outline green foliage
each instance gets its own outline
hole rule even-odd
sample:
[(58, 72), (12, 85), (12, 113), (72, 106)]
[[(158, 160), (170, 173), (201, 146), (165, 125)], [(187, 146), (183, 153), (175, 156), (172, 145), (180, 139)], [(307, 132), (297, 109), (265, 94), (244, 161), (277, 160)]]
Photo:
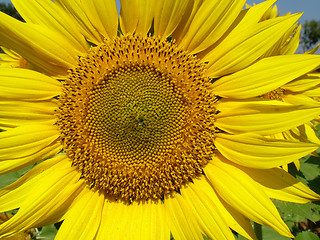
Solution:
[(57, 228), (53, 224), (48, 226), (42, 227), (42, 228), (39, 233), (39, 235), (42, 237), (37, 239), (41, 239), (48, 240), (53, 240), (55, 237), (57, 232)]
[[(286, 237), (279, 235), (276, 231), (271, 228), (266, 226), (262, 226), (262, 239), (265, 240), (291, 240), (291, 238)], [(247, 240), (247, 239), (240, 235), (236, 235), (235, 238), (237, 240)]]
[(0, 3), (0, 11), (5, 13), (21, 21), (23, 21), (23, 19), (17, 11), (12, 4), (8, 4)]
[(8, 173), (3, 175), (0, 175), (0, 188), (2, 188), (12, 183), (17, 180), (33, 167), (32, 165), (17, 171)]
[(295, 239), (296, 240), (319, 240), (318, 236), (317, 235), (313, 233), (308, 231), (303, 231), (305, 232), (302, 232), (298, 234), (297, 235)]
[(311, 49), (320, 39), (320, 19), (319, 21), (313, 20), (309, 21), (306, 21), (303, 25), (302, 39), (301, 37), (303, 47), (305, 51), (306, 50)]
[(299, 204), (295, 203), (285, 202), (274, 200), (274, 202), (280, 213), (283, 219), (289, 227), (294, 231), (295, 223), (299, 222), (303, 222), (307, 220), (308, 219), (312, 221), (313, 222), (319, 221), (320, 219), (320, 206), (316, 203)]

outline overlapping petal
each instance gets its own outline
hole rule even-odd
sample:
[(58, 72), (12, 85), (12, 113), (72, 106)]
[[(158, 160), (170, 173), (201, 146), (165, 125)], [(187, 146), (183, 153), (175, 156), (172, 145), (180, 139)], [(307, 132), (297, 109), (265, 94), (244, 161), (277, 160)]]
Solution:
[[(134, 202), (130, 205), (121, 201), (117, 202), (113, 200), (106, 199), (103, 207), (102, 218), (99, 230), (96, 237), (97, 240), (130, 239), (153, 239), (165, 240), (170, 238), (170, 230), (167, 224), (163, 204), (157, 201), (147, 201), (138, 203)], [(119, 219), (123, 222), (119, 225)]]
[(36, 182), (41, 180), (48, 174), (60, 169), (66, 168), (70, 166), (70, 164), (68, 161), (64, 161), (67, 157), (63, 154), (49, 159), (37, 165), (16, 181), (8, 186), (0, 190), (0, 211), (3, 212), (15, 209), (20, 208), (21, 205), (24, 199), (26, 199), (30, 193), (31, 189), (36, 187)]
[(320, 200), (320, 196), (311, 190), (306, 186), (284, 170), (280, 168), (267, 169), (267, 170), (244, 168), (240, 168), (245, 172), (256, 182), (260, 184), (266, 194), (271, 198), (278, 199), (284, 201), (300, 203), (306, 203), (312, 201)]
[(199, 52), (206, 49), (210, 46), (217, 42), (233, 23), (238, 16), (243, 7), (245, 0), (226, 0), (224, 1), (215, 0), (211, 1), (203, 1), (190, 24), (185, 31), (185, 35), (181, 36), (178, 42), (182, 46), (189, 51), (194, 53)]
[(45, 75), (38, 72), (26, 69), (16, 68), (1, 68), (0, 77), (0, 89), (1, 93), (0, 98), (2, 100), (32, 101), (40, 101), (52, 99), (53, 97), (58, 96), (61, 92), (61, 86), (59, 82)]
[(114, 0), (88, 0), (84, 1), (81, 1), (84, 10), (85, 8), (86, 10), (86, 14), (92, 24), (98, 31), (101, 34), (107, 39), (112, 39), (117, 36), (118, 26), (118, 14), (116, 4)]
[(103, 195), (85, 188), (84, 190), (85, 192), (81, 198), (77, 200), (73, 207), (69, 210), (65, 216), (65, 219), (56, 236), (55, 239), (77, 239), (81, 240), (94, 239), (95, 236), (100, 225), (101, 218), (104, 200), (104, 196)]
[(157, 1), (153, 0), (134, 0), (132, 1), (120, 1), (121, 5), (120, 16), (120, 23), (121, 29), (124, 34), (129, 33), (133, 33), (135, 32), (143, 35), (147, 34), (151, 27), (155, 12), (155, 5)]
[(193, 213), (189, 209), (188, 203), (186, 201), (180, 194), (175, 194), (173, 197), (169, 196), (164, 199), (167, 218), (166, 220), (173, 235), (175, 239), (179, 240), (188, 239), (202, 240), (203, 238), (201, 234), (201, 229)]
[(285, 131), (310, 121), (320, 114), (320, 104), (317, 106), (294, 105), (278, 101), (263, 100), (257, 99), (258, 100), (236, 101), (219, 101), (216, 108), (221, 112), (217, 115), (215, 125), (219, 128), (230, 133), (237, 134), (250, 132), (265, 135), (269, 135)]
[(292, 237), (290, 231), (281, 218), (276, 208), (266, 194), (256, 182), (252, 180), (249, 176), (239, 169), (229, 164), (217, 161), (214, 161), (212, 164), (208, 164), (205, 169), (205, 173), (213, 186), (221, 197), (229, 204), (244, 215), (258, 223), (270, 226), (283, 235), (290, 237)]
[[(190, 184), (189, 186), (197, 195), (201, 201), (206, 204), (207, 211), (214, 215), (215, 220), (220, 218), (218, 217), (222, 217), (222, 221), (228, 225), (232, 229), (243, 236), (249, 239), (256, 239), (256, 237), (250, 222), (249, 219), (244, 216), (229, 205), (222, 199), (218, 195), (206, 177), (202, 177), (204, 178), (194, 180), (194, 184)], [(225, 232), (226, 230), (225, 228), (220, 226), (221, 222), (218, 224), (220, 228), (218, 233), (213, 233), (214, 237), (218, 235), (220, 231)], [(212, 228), (216, 225), (211, 225)], [(223, 233), (226, 235), (229, 233)]]
[(317, 144), (295, 142), (262, 137), (260, 135), (250, 134), (239, 134), (235, 135), (223, 133), (218, 133), (216, 137), (215, 144), (219, 152), (231, 161), (243, 166), (252, 167), (250, 168), (266, 169), (280, 166), (291, 162), (296, 159), (298, 159), (314, 151), (319, 147)]
[(35, 24), (27, 23), (23, 23), (1, 12), (0, 15), (0, 45), (12, 49), (18, 53), (30, 63), (34, 65), (38, 70), (55, 76), (62, 75), (66, 75), (68, 69), (73, 67), (76, 63), (78, 55), (75, 49), (69, 41), (61, 34), (47, 27)]
[(154, 32), (155, 36), (159, 36), (163, 39), (165, 39), (176, 29), (185, 13), (186, 12), (188, 11), (187, 7), (191, 7), (189, 2), (193, 0), (178, 1), (164, 0), (159, 0), (155, 2), (154, 23)]
[(72, 18), (70, 18), (66, 12), (56, 4), (49, 0), (37, 0), (33, 1), (13, 0), (12, 2), (19, 13), (27, 23), (28, 22), (41, 25), (51, 29), (53, 29), (68, 39), (68, 41), (72, 44), (73, 48), (77, 50), (79, 54), (87, 52), (88, 47), (84, 38), (77, 27)]
[[(203, 197), (204, 193), (198, 194), (199, 192), (193, 188), (191, 183), (188, 187), (181, 189), (181, 196), (185, 199), (186, 203), (190, 208), (189, 208), (192, 212), (200, 227), (203, 233), (212, 239), (219, 239), (223, 240), (224, 239), (229, 240), (227, 239), (232, 239), (233, 235), (220, 213), (219, 207), (222, 206), (217, 207), (211, 199), (211, 201)], [(201, 181), (197, 181), (198, 187), (206, 182), (203, 178)]]
[[(64, 9), (64, 11), (68, 13), (70, 17), (74, 19), (80, 31), (85, 37), (86, 39), (95, 44), (98, 44), (104, 41), (104, 36), (101, 34), (99, 32), (93, 25), (89, 19), (86, 12), (81, 3), (81, 0), (56, 0), (53, 2), (58, 5)], [(90, 9), (86, 10), (90, 12)]]
[[(0, 236), (2, 237), (9, 236), (17, 232), (22, 231), (37, 225), (51, 224), (60, 219), (63, 214), (68, 208), (74, 199), (78, 194), (79, 190), (83, 187), (83, 183), (79, 179), (80, 175), (73, 167), (69, 167), (52, 172), (45, 177), (47, 178), (41, 178), (41, 181), (36, 181), (32, 183), (35, 184), (31, 189), (36, 187), (36, 191), (28, 195), (21, 204), (18, 213), (12, 218), (0, 226)], [(66, 186), (66, 181), (69, 184)]]
[(259, 96), (271, 91), (307, 73), (316, 69), (320, 64), (320, 56), (308, 55), (284, 55), (282, 56), (276, 56), (263, 59), (245, 69), (219, 79), (213, 83), (213, 92), (217, 95), (230, 98), (241, 99)]
[(1, 133), (0, 138), (0, 163), (1, 161), (0, 170), (0, 174), (11, 171), (20, 169), (26, 166), (37, 162), (45, 159), (58, 153), (61, 149), (61, 144), (57, 140), (59, 136), (56, 126), (44, 125), (24, 125)]
[(5, 129), (9, 129), (15, 127), (21, 126), (32, 122), (35, 124), (52, 125), (56, 122), (55, 111), (57, 107), (55, 103), (49, 102), (41, 102), (33, 103), (35, 102), (4, 101), (0, 101), (0, 128)]
[(249, 29), (248, 27), (242, 24), (232, 32), (216, 47), (201, 60), (208, 63), (208, 76), (216, 78), (221, 76), (239, 71), (249, 66), (266, 53), (281, 37), (285, 33), (286, 33), (299, 18), (299, 14), (276, 18), (261, 22), (255, 25)]

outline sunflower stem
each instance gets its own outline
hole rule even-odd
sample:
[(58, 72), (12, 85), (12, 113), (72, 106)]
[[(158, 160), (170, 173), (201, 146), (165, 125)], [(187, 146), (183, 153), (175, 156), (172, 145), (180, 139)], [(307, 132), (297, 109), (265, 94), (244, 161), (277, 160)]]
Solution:
[(254, 223), (254, 230), (257, 237), (257, 240), (261, 240), (263, 239), (262, 236), (262, 226), (259, 224), (255, 222)]

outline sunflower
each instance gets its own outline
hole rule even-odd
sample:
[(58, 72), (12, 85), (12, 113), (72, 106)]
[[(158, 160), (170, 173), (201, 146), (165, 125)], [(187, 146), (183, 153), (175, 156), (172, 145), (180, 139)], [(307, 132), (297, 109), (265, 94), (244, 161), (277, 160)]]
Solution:
[[(314, 100), (318, 101), (320, 92), (318, 90), (320, 75), (316, 73), (311, 74), (307, 74), (291, 81), (276, 89), (261, 96), (266, 99), (276, 100), (292, 104), (292, 108), (299, 108), (302, 106), (306, 107), (318, 105)], [(279, 55), (283, 55), (294, 54), (298, 48), (300, 39), (301, 25), (296, 24), (292, 26), (274, 46), (265, 54), (261, 58)], [(320, 142), (315, 132), (316, 130), (315, 126), (318, 122), (317, 117), (311, 121), (299, 126), (281, 133), (274, 134), (271, 137), (278, 139), (286, 139), (295, 141), (310, 142), (319, 144)], [(263, 21), (270, 19), (275, 18), (280, 16), (276, 4), (268, 9), (260, 20)], [(300, 162), (298, 158), (294, 163), (298, 170), (300, 167)], [(305, 54), (312, 54), (317, 51), (318, 47), (316, 47)], [(288, 166), (284, 164), (283, 168), (288, 170)], [(252, 6), (246, 4), (247, 9)], [(318, 156), (317, 152), (313, 152), (314, 155)], [(284, 15), (291, 15), (288, 13)]]
[(0, 53), (0, 66), (3, 67), (15, 67), (28, 68), (28, 64), (20, 55), (13, 51), (9, 49), (4, 48), (0, 48), (3, 52), (4, 53)]
[(47, 225), (64, 220), (55, 239), (170, 239), (170, 233), (176, 239), (202, 239), (204, 235), (212, 239), (234, 239), (232, 230), (249, 239), (256, 239), (250, 220), (273, 228), (284, 236), (293, 237), (281, 218), (270, 198), (302, 203), (320, 199), (318, 195), (279, 167), (315, 151), (320, 146), (316, 143), (274, 139), (268, 136), (291, 129), (314, 119), (320, 112), (319, 106), (294, 108), (286, 103), (274, 100), (257, 98), (311, 72), (320, 66), (320, 57), (313, 55), (265, 55), (295, 27), (300, 13), (259, 21), (276, 1), (270, 0), (244, 10), (245, 0), (205, 1), (180, 0), (136, 1), (122, 0), (119, 18), (115, 1), (111, 0), (82, 1), (78, 0), (36, 1), (13, 0), (14, 5), (27, 23), (22, 23), (4, 14), (0, 14), (0, 45), (15, 52), (28, 62), (28, 67), (1, 68), (0, 77), (1, 103), (0, 126), (4, 130), (0, 135), (0, 173), (4, 174), (35, 163), (33, 168), (17, 181), (0, 190), (0, 212), (19, 209), (12, 218), (0, 225), (0, 237), (7, 237), (34, 227)]
[[(282, 55), (294, 54), (296, 52), (299, 45), (300, 39), (301, 28), (301, 24), (296, 23), (289, 29), (287, 31), (274, 45), (272, 48), (271, 48), (262, 56), (259, 58), (263, 58), (271, 56)], [(259, 21), (263, 21), (279, 17), (281, 15), (280, 14), (276, 5), (274, 5), (269, 8), (264, 14)], [(246, 4), (246, 8), (248, 8), (253, 7), (250, 5)], [(291, 14), (289, 13), (288, 13), (283, 16), (288, 16)]]

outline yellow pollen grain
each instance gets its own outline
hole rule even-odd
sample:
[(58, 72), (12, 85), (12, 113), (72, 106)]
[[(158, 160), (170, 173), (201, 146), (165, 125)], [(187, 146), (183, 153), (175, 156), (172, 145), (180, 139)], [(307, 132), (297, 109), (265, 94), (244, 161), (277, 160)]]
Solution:
[(107, 196), (127, 201), (154, 199), (161, 199), (164, 195), (178, 190), (184, 184), (203, 173), (202, 168), (207, 164), (214, 152), (214, 139), (215, 133), (214, 118), (216, 111), (212, 104), (217, 100), (208, 92), (209, 80), (204, 76), (205, 68), (195, 57), (180, 49), (172, 42), (163, 41), (154, 37), (144, 37), (133, 35), (127, 35), (109, 41), (92, 49), (88, 55), (79, 59), (78, 67), (71, 69), (68, 78), (63, 85), (63, 92), (59, 100), (58, 123), (61, 134), (61, 141), (68, 156), (81, 173), (88, 186), (99, 190)]
[(30, 68), (29, 63), (24, 58), (20, 56), (19, 59), (19, 68), (27, 68), (25, 69)]
[(275, 100), (282, 101), (285, 94), (285, 89), (281, 88), (277, 88), (279, 89), (276, 89), (267, 93), (264, 96), (263, 94), (263, 98), (269, 99), (271, 100)]

